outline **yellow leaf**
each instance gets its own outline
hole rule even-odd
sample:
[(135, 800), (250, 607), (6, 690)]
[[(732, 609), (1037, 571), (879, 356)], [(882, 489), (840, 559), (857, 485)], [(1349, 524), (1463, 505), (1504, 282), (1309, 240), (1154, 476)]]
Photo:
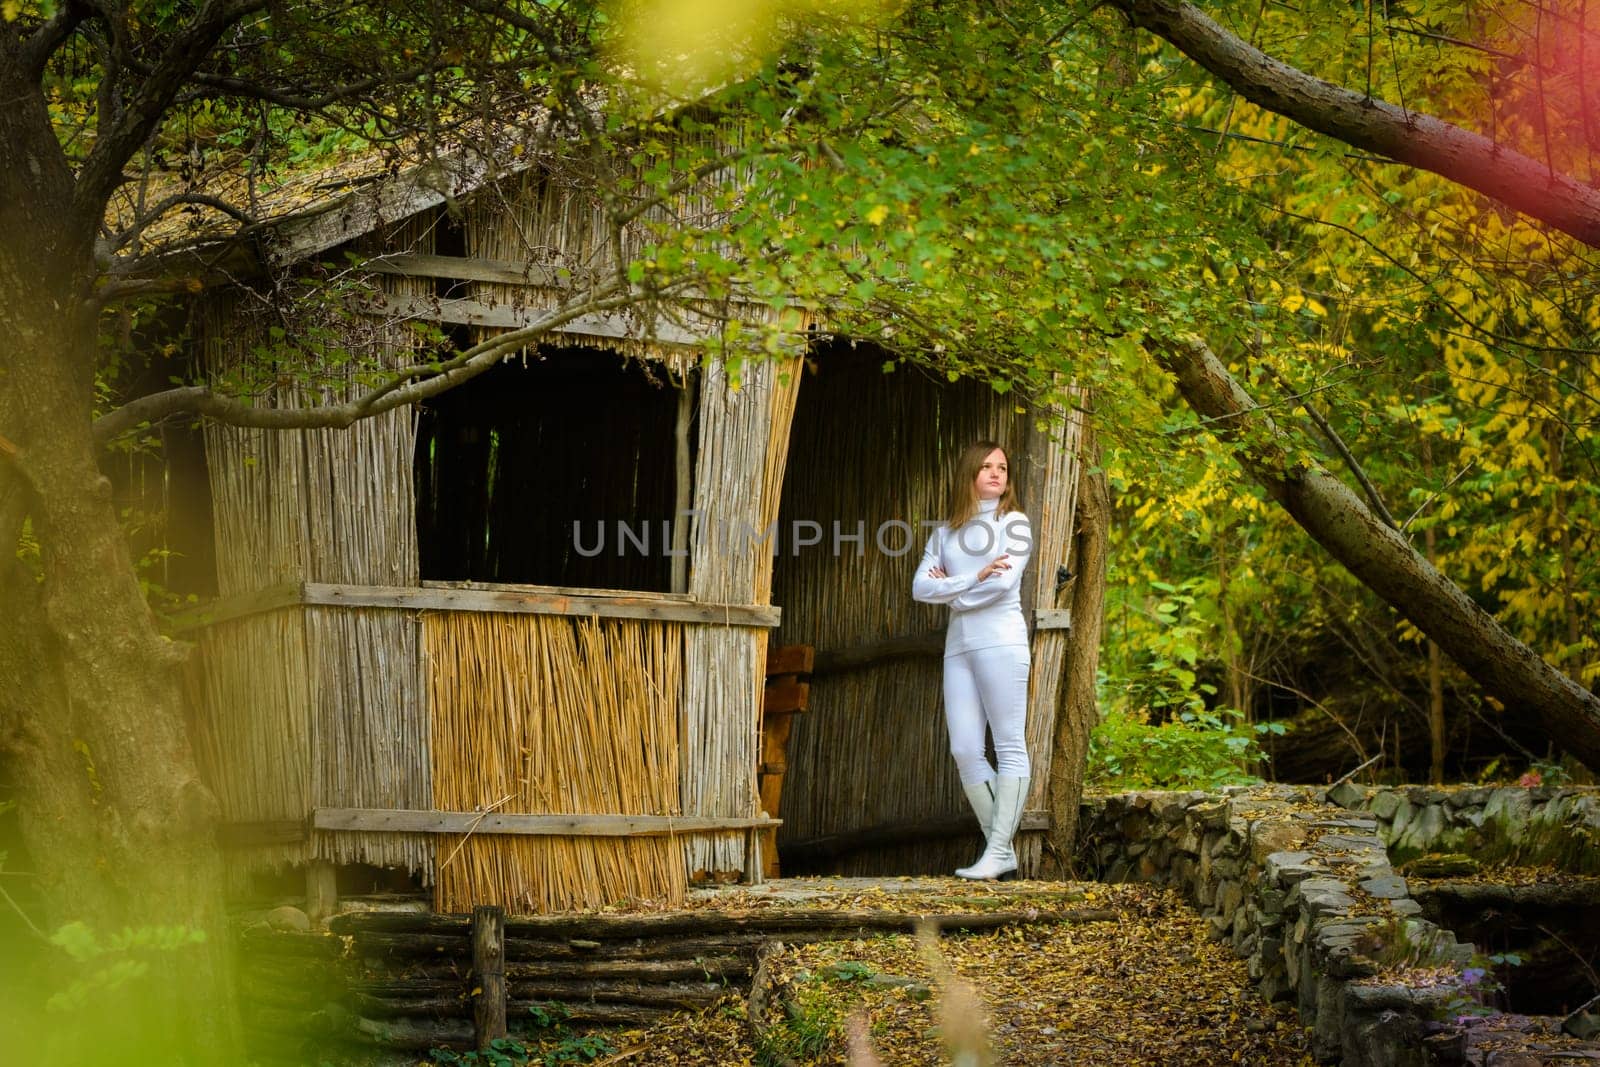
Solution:
[(871, 225), (878, 226), (882, 224), (888, 216), (889, 212), (889, 208), (885, 205), (880, 204), (872, 208), (866, 213), (865, 218)]

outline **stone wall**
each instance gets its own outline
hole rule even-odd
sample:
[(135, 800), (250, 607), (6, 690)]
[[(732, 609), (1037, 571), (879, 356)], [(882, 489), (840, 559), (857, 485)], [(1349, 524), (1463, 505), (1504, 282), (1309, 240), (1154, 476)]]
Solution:
[(1328, 792), (1328, 799), (1345, 808), (1371, 814), (1395, 864), (1402, 864), (1424, 854), (1459, 853), (1484, 863), (1548, 864), (1573, 874), (1600, 874), (1600, 791), (1594, 788), (1504, 787), (1443, 788), (1423, 786), (1363, 787), (1345, 783)]
[(1212, 931), (1248, 960), (1250, 976), (1268, 999), (1295, 999), (1303, 1023), (1313, 1029), (1313, 1051), (1320, 1062), (1342, 1062), (1348, 1067), (1422, 1067), (1426, 1023), (1449, 1012), (1453, 1000), (1471, 992), (1448, 980), (1428, 988), (1384, 978), (1418, 968), (1442, 968), (1445, 975), (1461, 971), (1474, 949), (1418, 915), (1421, 910), (1392, 866), (1375, 815), (1328, 805), (1323, 790), (1272, 786), (1210, 793), (1140, 793), (1091, 799), (1084, 807), (1080, 860), (1084, 873), (1110, 881), (1146, 881), (1169, 885), (1192, 900), (1211, 923)]

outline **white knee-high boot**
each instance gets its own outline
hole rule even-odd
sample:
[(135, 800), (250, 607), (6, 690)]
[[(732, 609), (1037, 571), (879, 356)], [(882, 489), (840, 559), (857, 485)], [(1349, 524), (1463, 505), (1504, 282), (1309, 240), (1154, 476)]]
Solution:
[(956, 875), (965, 878), (979, 880), (997, 879), (1016, 872), (1017, 861), (1012, 844), (1014, 835), (1019, 825), (1030, 779), (1002, 775), (994, 780), (994, 812), (984, 853), (974, 865), (957, 870)]
[(994, 782), (990, 780), (969, 785), (963, 783), (963, 790), (976, 816), (984, 837), (986, 848), (994, 818)]

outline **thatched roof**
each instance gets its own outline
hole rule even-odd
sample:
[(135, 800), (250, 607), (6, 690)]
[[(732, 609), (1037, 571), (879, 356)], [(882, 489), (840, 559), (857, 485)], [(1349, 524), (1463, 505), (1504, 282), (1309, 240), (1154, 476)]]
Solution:
[[(184, 197), (230, 204), (253, 220), (247, 225), (207, 202), (176, 202), (138, 236), (137, 273), (202, 270), (208, 283), (222, 281), (223, 272), (235, 274), (295, 263), (434, 207), (467, 197), (490, 182), (526, 171), (547, 155), (551, 131), (546, 127), (503, 128), (496, 137), (444, 145), (394, 147), (357, 152), (264, 181), (233, 162), (208, 174), (189, 169), (153, 171), (123, 186), (109, 205), (106, 229), (115, 235), (166, 201)], [(402, 165), (401, 156), (421, 160)]]

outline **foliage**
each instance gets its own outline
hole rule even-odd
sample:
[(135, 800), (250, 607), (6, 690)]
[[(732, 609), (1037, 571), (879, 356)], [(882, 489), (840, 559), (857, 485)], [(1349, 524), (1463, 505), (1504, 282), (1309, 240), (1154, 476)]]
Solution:
[(530, 1027), (536, 1033), (532, 1039), (502, 1038), (492, 1040), (487, 1049), (459, 1053), (449, 1049), (436, 1048), (429, 1051), (429, 1062), (466, 1067), (521, 1067), (527, 1065), (554, 1067), (558, 1065), (590, 1063), (616, 1051), (604, 1036), (597, 1034), (575, 1034), (567, 1027), (570, 1012), (559, 1002), (531, 1004), (528, 1009)]
[(62, 1012), (84, 1008), (94, 997), (146, 976), (151, 971), (147, 956), (153, 953), (168, 953), (206, 942), (206, 932), (179, 926), (128, 928), (103, 939), (84, 922), (72, 922), (58, 928), (49, 940), (76, 963), (86, 965), (85, 972), (62, 990), (52, 995), (47, 1003), (48, 1010)]
[(1145, 789), (1212, 788), (1234, 784), (1254, 784), (1262, 780), (1254, 771), (1263, 757), (1258, 744), (1259, 732), (1284, 729), (1281, 723), (1240, 726), (1240, 713), (1227, 709), (1217, 711), (1203, 709), (1182, 712), (1173, 720), (1156, 725), (1121, 710), (1108, 711), (1091, 735), (1086, 786), (1097, 791), (1110, 792)]

